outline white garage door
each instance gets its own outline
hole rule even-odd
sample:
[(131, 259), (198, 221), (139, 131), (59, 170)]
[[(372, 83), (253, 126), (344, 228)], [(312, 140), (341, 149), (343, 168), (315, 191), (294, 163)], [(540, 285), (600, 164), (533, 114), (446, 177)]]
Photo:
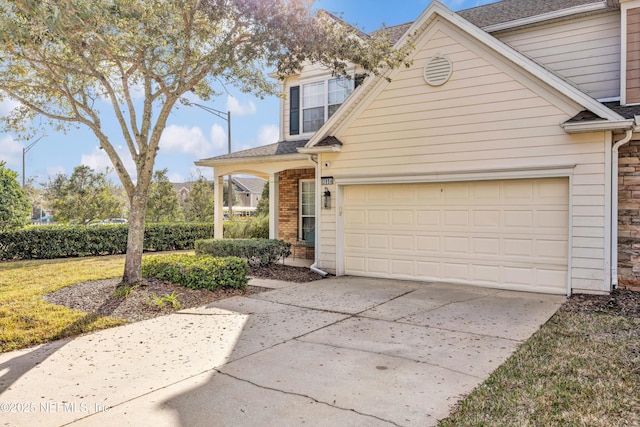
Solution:
[(351, 275), (441, 281), (514, 289), (556, 293), (566, 293), (568, 241), (568, 178), (414, 184), (370, 185), (344, 186), (345, 273)]

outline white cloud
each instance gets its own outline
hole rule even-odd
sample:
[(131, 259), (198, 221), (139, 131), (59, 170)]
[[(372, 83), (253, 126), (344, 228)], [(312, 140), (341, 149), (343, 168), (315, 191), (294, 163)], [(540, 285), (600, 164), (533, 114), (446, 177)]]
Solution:
[(235, 115), (256, 115), (256, 107), (255, 103), (251, 100), (249, 100), (248, 105), (245, 106), (241, 105), (239, 101), (234, 97), (229, 95), (227, 98), (227, 110), (231, 112), (232, 117)]
[(258, 133), (257, 141), (259, 146), (270, 144), (277, 142), (279, 137), (279, 128), (275, 125), (264, 125), (259, 128)]
[[(105, 171), (108, 167), (110, 170), (108, 177), (115, 183), (120, 183), (120, 179), (115, 171), (112, 163), (106, 152), (98, 147), (95, 147), (92, 153), (88, 154), (83, 154), (81, 157), (81, 164), (89, 167), (96, 171)], [(125, 167), (134, 181), (137, 177), (137, 174), (134, 162), (126, 148), (122, 146), (117, 146), (116, 149)]]
[[(185, 126), (170, 125), (165, 128), (161, 137), (160, 144), (161, 151), (188, 154), (200, 158), (206, 157), (211, 155), (212, 148), (218, 144), (215, 138), (213, 144), (209, 142), (199, 127), (194, 127), (190, 128)], [(211, 132), (212, 138), (214, 135), (214, 129), (216, 126), (221, 129), (224, 136), (224, 131), (219, 125), (214, 125)]]
[(62, 166), (51, 166), (46, 168), (47, 175), (50, 177), (54, 177), (60, 174), (62, 174), (66, 175), (66, 169)]
[(0, 103), (0, 115), (7, 116), (12, 110), (20, 105), (20, 103), (10, 98), (6, 98), (1, 102)]
[(16, 167), (21, 165), (21, 157), (22, 153), (23, 145), (12, 137), (7, 135), (0, 139), (0, 161), (5, 161), (7, 164), (7, 166), (12, 166)]
[(169, 181), (173, 183), (182, 183), (187, 181), (183, 175), (179, 173), (175, 172), (171, 173), (168, 176)]
[[(213, 149), (219, 153), (228, 153), (228, 138), (226, 130), (218, 124), (213, 124), (210, 130), (210, 135)], [(209, 156), (213, 155), (212, 153), (208, 153)]]

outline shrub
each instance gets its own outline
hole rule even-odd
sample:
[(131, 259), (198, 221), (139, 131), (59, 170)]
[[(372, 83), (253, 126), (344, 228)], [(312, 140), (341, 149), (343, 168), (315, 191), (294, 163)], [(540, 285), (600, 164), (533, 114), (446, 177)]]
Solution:
[(280, 240), (272, 239), (208, 239), (206, 240), (197, 240), (195, 243), (196, 254), (217, 256), (215, 257), (233, 256), (243, 258), (253, 267), (265, 266), (273, 264), (282, 258), (288, 257), (291, 253), (291, 243)]
[[(0, 259), (5, 260), (28, 259), (45, 259), (90, 256), (122, 254), (126, 252), (126, 248), (128, 228), (128, 224), (113, 224), (88, 227), (84, 226), (49, 226), (31, 227), (13, 231), (0, 232)], [(175, 223), (171, 224), (146, 224), (145, 229), (144, 251), (163, 251), (193, 249), (195, 240), (213, 237), (214, 233), (214, 225), (210, 223)]]
[(224, 233), (225, 237), (235, 239), (269, 239), (269, 218), (265, 215), (261, 215), (256, 217), (232, 217), (231, 220), (224, 223)]
[(213, 290), (224, 288), (244, 289), (248, 281), (247, 275), (248, 269), (247, 262), (237, 257), (216, 258), (208, 256), (177, 254), (170, 255), (160, 255), (145, 257), (142, 262), (142, 273), (144, 277), (154, 277), (187, 287), (191, 289), (204, 289)]

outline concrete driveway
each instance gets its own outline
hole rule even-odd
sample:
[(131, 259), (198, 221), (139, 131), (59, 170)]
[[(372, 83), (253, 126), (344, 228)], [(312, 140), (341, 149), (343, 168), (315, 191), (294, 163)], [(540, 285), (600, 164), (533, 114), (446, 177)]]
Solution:
[(301, 284), (254, 280), (250, 283), (275, 289), (248, 297), (234, 297), (207, 306), (16, 352), (0, 354), (0, 425), (5, 426), (217, 426), (396, 426), (428, 426), (445, 417), (459, 398), (471, 391), (512, 354), (514, 350), (555, 313), (564, 297), (449, 285), (347, 277), (339, 277)]

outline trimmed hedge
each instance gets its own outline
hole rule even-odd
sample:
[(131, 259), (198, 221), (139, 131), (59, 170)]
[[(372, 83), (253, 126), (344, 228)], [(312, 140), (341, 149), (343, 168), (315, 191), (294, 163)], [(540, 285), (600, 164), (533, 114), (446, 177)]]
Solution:
[(261, 215), (254, 217), (232, 217), (231, 220), (224, 223), (224, 234), (225, 238), (238, 239), (269, 239), (269, 219), (267, 215)]
[(145, 278), (151, 276), (159, 279), (182, 285), (191, 289), (204, 289), (213, 290), (224, 288), (245, 289), (248, 281), (247, 274), (248, 270), (247, 261), (237, 257), (214, 258), (209, 256), (178, 254), (159, 255), (144, 257), (142, 261), (142, 273)]
[(291, 243), (275, 239), (207, 239), (205, 240), (197, 240), (195, 243), (196, 254), (222, 257), (233, 256), (243, 258), (253, 267), (267, 266), (273, 264), (282, 258), (288, 257), (291, 253)]
[[(31, 227), (8, 232), (0, 232), (0, 260), (39, 259), (47, 259), (121, 254), (126, 253), (128, 224), (110, 224), (112, 225), (82, 226), (47, 226)], [(214, 225), (210, 223), (180, 223), (162, 224), (150, 223), (145, 225), (144, 251), (164, 251), (193, 249), (195, 240), (213, 237), (214, 233)]]

